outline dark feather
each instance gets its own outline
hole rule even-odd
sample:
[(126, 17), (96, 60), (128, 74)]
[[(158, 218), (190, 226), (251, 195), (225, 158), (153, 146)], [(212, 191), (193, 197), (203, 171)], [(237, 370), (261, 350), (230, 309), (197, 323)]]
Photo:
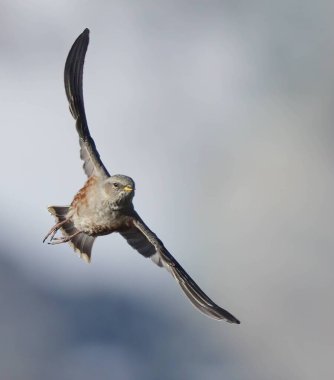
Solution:
[(135, 226), (124, 231), (119, 232), (127, 241), (129, 245), (130, 245), (145, 257), (152, 257), (156, 252), (155, 248), (147, 239)]
[(130, 245), (145, 257), (150, 257), (157, 265), (165, 267), (170, 272), (180, 285), (182, 289), (194, 306), (206, 315), (219, 320), (223, 319), (231, 323), (241, 323), (234, 316), (214, 303), (199, 287), (175, 259), (167, 250), (161, 241), (145, 224), (138, 215), (137, 217), (133, 219), (133, 226), (128, 230), (120, 232)]
[(68, 100), (71, 113), (76, 121), (76, 128), (79, 135), (81, 151), (80, 156), (84, 161), (84, 170), (87, 176), (95, 175), (110, 176), (107, 170), (104, 166), (89, 131), (85, 112), (83, 94), (83, 87), (82, 83), (83, 75), (83, 69), (85, 57), (89, 41), (89, 30), (85, 29), (83, 33), (77, 38), (69, 52), (65, 65), (64, 76), (65, 91)]

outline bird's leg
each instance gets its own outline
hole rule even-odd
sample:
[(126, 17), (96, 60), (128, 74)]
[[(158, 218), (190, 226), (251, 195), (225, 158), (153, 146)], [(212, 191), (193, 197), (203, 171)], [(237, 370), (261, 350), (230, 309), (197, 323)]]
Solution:
[(74, 237), (81, 233), (81, 231), (78, 231), (73, 234), (69, 236), (64, 236), (59, 238), (55, 238), (55, 239), (49, 241), (48, 244), (53, 245), (60, 244), (68, 242)]
[(50, 241), (52, 241), (53, 240), (55, 235), (61, 226), (67, 222), (68, 220), (66, 219), (62, 221), (55, 224), (47, 234), (43, 240), (43, 244), (50, 235)]

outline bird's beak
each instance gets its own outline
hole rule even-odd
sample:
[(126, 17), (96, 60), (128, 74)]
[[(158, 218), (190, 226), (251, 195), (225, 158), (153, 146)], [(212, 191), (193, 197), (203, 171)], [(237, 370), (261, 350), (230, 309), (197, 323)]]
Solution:
[(127, 185), (128, 186), (126, 186), (122, 189), (127, 192), (132, 192), (133, 190), (133, 188), (132, 187)]

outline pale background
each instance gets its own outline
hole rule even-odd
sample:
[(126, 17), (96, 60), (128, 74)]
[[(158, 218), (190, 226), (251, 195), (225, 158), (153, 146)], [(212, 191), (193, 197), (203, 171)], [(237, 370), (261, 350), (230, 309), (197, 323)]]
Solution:
[[(333, 379), (333, 368), (333, 249), (334, 175), (333, 150), (334, 46), (333, 1), (325, 1), (105, 1), (0, 1), (0, 99), (1, 157), (0, 345), (0, 380), (187, 379), (263, 380), (270, 379)], [(134, 204), (142, 217), (210, 297), (241, 319), (241, 326), (211, 320), (196, 312), (171, 277), (135, 252), (117, 235), (97, 239), (91, 266), (78, 259), (67, 244), (54, 247), (42, 244), (42, 239), (54, 221), (45, 208), (51, 204), (68, 204), (85, 180), (79, 157), (78, 139), (66, 100), (62, 80), (64, 62), (71, 44), (86, 26), (92, 30), (84, 74), (84, 90), (88, 122), (100, 153), (110, 172), (131, 175), (138, 185)]]

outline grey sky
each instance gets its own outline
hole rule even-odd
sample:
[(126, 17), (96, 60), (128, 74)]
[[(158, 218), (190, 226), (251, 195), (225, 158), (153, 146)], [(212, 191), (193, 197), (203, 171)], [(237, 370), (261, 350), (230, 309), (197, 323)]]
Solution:
[[(191, 378), (227, 379), (331, 379), (333, 375), (331, 360), (333, 349), (333, 234), (332, 230), (334, 177), (333, 172), (333, 43), (332, 2), (266, 1), (93, 1), (2, 1), (0, 16), (0, 124), (3, 138), (0, 153), (2, 168), (1, 194), (4, 247), (16, 247), (1, 250), (1, 258), (40, 288), (72, 297), (101, 292), (124, 294), (168, 311), (175, 322), (168, 332), (187, 322), (195, 331), (183, 333), (188, 345), (199, 344), (196, 336), (203, 333), (202, 350), (212, 344), (217, 355), (195, 366)], [(68, 204), (85, 181), (74, 123), (68, 110), (62, 82), (63, 68), (70, 45), (86, 26), (91, 29), (91, 38), (84, 71), (84, 94), (89, 125), (102, 159), (110, 172), (131, 175), (138, 185), (134, 203), (141, 216), (194, 278), (213, 299), (241, 319), (241, 326), (229, 326), (205, 319), (194, 310), (168, 275), (137, 254), (118, 236), (99, 237), (93, 251), (93, 263), (89, 266), (78, 260), (67, 245), (52, 247), (41, 244), (42, 238), (54, 221), (45, 208), (50, 204)], [(92, 349), (104, 364), (122, 352), (118, 370), (127, 379), (136, 379), (136, 365), (149, 366), (127, 349), (115, 352), (107, 343), (96, 340), (92, 346), (79, 345), (60, 360), (64, 369), (63, 377), (81, 378), (92, 373), (99, 378), (109, 378), (109, 366), (100, 375), (98, 367), (71, 373), (72, 364), (81, 369), (80, 355), (89, 357)], [(25, 351), (10, 355), (4, 343), (0, 343), (0, 349), (17, 360), (25, 356)], [(60, 301), (52, 304), (55, 310), (63, 308)], [(27, 358), (21, 370), (32, 365)], [(7, 379), (11, 374), (11, 366), (6, 366)], [(166, 360), (171, 353), (166, 349), (163, 353)], [(182, 373), (183, 363), (176, 364)], [(32, 373), (31, 380), (41, 375)]]

